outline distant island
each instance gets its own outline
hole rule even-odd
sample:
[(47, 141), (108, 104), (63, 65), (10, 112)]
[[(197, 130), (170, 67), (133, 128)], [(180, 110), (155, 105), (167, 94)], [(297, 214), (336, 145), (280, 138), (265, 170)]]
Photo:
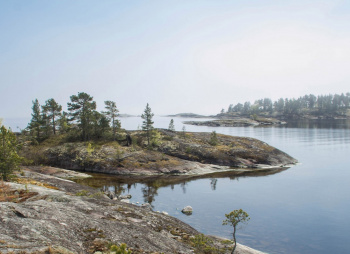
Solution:
[(275, 101), (268, 98), (265, 98), (257, 100), (252, 104), (250, 102), (238, 103), (236, 105), (230, 104), (227, 110), (222, 109), (220, 113), (216, 116), (222, 118), (230, 118), (240, 116), (247, 116), (254, 118), (258, 116), (265, 117), (273, 117), (281, 120), (300, 119), (345, 119), (350, 118), (350, 93), (322, 95), (316, 96), (312, 94), (302, 96), (296, 99), (281, 98)]
[(281, 98), (278, 100), (273, 102), (271, 99), (267, 98), (256, 100), (252, 105), (250, 102), (238, 103), (236, 105), (230, 104), (227, 110), (222, 109), (220, 113), (214, 116), (207, 116), (210, 117), (215, 118), (215, 120), (209, 121), (187, 121), (183, 123), (187, 124), (200, 126), (223, 127), (260, 126), (287, 124), (286, 123), (292, 120), (308, 119), (312, 120), (321, 119), (333, 120), (340, 119), (350, 119), (350, 93), (343, 94), (327, 95), (321, 95), (317, 96), (310, 94), (298, 98), (286, 99)]
[(179, 114), (171, 115), (167, 115), (167, 117), (177, 117), (192, 118), (207, 118), (210, 116), (206, 116), (193, 113), (177, 113)]

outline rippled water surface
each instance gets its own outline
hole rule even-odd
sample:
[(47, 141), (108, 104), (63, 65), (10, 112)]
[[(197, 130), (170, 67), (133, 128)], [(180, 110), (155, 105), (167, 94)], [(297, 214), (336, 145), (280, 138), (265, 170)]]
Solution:
[[(350, 121), (339, 120), (334, 122), (318, 121), (300, 121), (277, 127), (220, 127), (186, 126), (186, 131), (216, 132), (229, 135), (253, 137), (264, 141), (286, 152), (300, 161), (300, 164), (286, 170), (275, 172), (263, 172), (258, 175), (249, 175), (236, 177), (226, 173), (195, 178), (177, 177), (128, 178), (105, 175), (97, 175), (94, 179), (86, 180), (85, 183), (102, 189), (114, 190), (119, 193), (131, 193), (133, 203), (150, 202), (156, 211), (164, 211), (188, 223), (203, 233), (217, 235), (230, 238), (231, 227), (221, 225), (225, 213), (241, 208), (252, 217), (248, 224), (238, 231), (238, 241), (251, 247), (270, 253), (350, 253), (350, 246), (348, 242), (350, 230)], [(143, 123), (139, 117), (122, 118), (122, 126), (127, 129), (135, 129)], [(169, 117), (154, 117), (156, 127), (167, 128), (170, 121)], [(185, 205), (191, 205), (194, 210), (193, 215), (187, 216), (180, 212)], [(180, 131), (184, 125), (181, 122), (188, 119), (174, 118), (176, 129)]]

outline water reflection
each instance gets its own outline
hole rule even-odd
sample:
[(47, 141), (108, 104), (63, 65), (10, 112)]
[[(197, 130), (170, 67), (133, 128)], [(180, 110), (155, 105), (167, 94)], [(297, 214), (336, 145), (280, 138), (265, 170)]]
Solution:
[(314, 129), (350, 129), (350, 121), (346, 119), (327, 120), (323, 119), (317, 119), (313, 120), (307, 119), (303, 119), (305, 120), (300, 120), (288, 121), (287, 125), (283, 125), (280, 127), (291, 128), (295, 128)]
[(102, 191), (113, 191), (116, 195), (129, 194), (135, 194), (135, 191), (141, 191), (143, 198), (143, 202), (151, 204), (155, 201), (158, 194), (158, 190), (161, 188), (170, 188), (172, 191), (178, 185), (184, 194), (186, 193), (186, 187), (189, 182), (202, 179), (210, 179), (210, 186), (213, 191), (215, 191), (219, 183), (219, 178), (228, 178), (232, 180), (238, 179), (244, 177), (254, 177), (265, 176), (275, 174), (287, 169), (288, 168), (275, 168), (273, 169), (266, 169), (257, 171), (237, 172), (221, 172), (204, 175), (171, 175), (149, 176), (137, 176), (135, 175), (131, 176), (102, 174), (96, 173), (89, 173), (94, 177), (85, 179), (80, 179), (76, 180), (77, 183), (100, 189)]

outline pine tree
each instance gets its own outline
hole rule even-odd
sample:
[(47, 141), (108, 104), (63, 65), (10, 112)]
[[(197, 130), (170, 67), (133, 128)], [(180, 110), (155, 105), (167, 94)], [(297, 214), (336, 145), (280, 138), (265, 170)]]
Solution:
[(19, 146), (17, 142), (16, 136), (9, 130), (8, 130), (3, 126), (1, 126), (0, 131), (0, 178), (1, 178), (6, 181), (14, 170), (18, 169), (19, 166), (23, 158), (19, 156), (17, 152), (18, 152)]
[(28, 129), (32, 132), (30, 133), (35, 133), (33, 134), (36, 135), (37, 142), (38, 140), (39, 142), (41, 130), (43, 123), (43, 115), (41, 114), (40, 105), (38, 99), (34, 99), (36, 100), (32, 101), (33, 104), (32, 109), (32, 118), (28, 126)]
[(144, 114), (141, 115), (141, 118), (144, 119), (142, 126), (142, 130), (146, 131), (146, 135), (148, 143), (148, 147), (150, 144), (150, 142), (152, 131), (155, 128), (153, 127), (154, 121), (153, 123), (152, 119), (154, 115), (151, 111), (151, 107), (150, 109), (148, 102), (144, 111)]
[(91, 132), (93, 127), (92, 122), (94, 116), (93, 115), (95, 111), (96, 107), (96, 103), (97, 102), (93, 101), (93, 97), (83, 92), (81, 92), (77, 94), (79, 95), (72, 95), (70, 98), (72, 103), (68, 103), (68, 109), (72, 118), (71, 120), (75, 121), (79, 124), (78, 125), (82, 132), (82, 136), (83, 140), (88, 140), (91, 134)]
[(235, 250), (237, 244), (236, 241), (236, 233), (238, 224), (243, 223), (247, 223), (250, 219), (249, 215), (244, 211), (241, 209), (237, 210), (234, 210), (228, 214), (225, 214), (226, 219), (223, 221), (223, 225), (231, 225), (233, 228), (233, 234), (232, 232), (234, 242), (234, 246), (232, 251), (231, 254), (233, 254)]
[(175, 120), (171, 119), (169, 125), (168, 130), (173, 131), (175, 131), (174, 121)]
[(52, 97), (51, 99), (47, 100), (45, 104), (45, 105), (42, 106), (43, 111), (45, 114), (49, 122), (49, 126), (50, 124), (54, 135), (56, 134), (56, 122), (57, 118), (61, 115), (62, 106), (57, 103)]
[(68, 122), (68, 114), (67, 112), (63, 111), (60, 118), (58, 120), (58, 124), (60, 133), (65, 133), (69, 131), (70, 127), (70, 126)]
[(113, 140), (115, 140), (117, 131), (120, 127), (120, 121), (115, 118), (119, 116), (118, 112), (120, 111), (117, 108), (116, 103), (112, 101), (105, 101), (105, 107), (107, 110), (106, 112), (102, 112), (108, 117), (112, 124)]

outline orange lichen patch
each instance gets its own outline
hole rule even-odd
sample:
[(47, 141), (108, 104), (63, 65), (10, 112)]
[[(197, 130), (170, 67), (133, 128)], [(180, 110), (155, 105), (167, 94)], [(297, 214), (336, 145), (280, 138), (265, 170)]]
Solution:
[(60, 189), (56, 187), (48, 184), (33, 180), (34, 179), (21, 178), (17, 178), (16, 181), (17, 183), (24, 184), (30, 184), (39, 186), (51, 189), (58, 190)]
[(33, 192), (29, 192), (25, 190), (14, 190), (7, 184), (2, 181), (0, 183), (0, 202), (14, 202), (18, 203), (23, 202), (29, 198), (34, 196), (38, 194), (39, 193)]

